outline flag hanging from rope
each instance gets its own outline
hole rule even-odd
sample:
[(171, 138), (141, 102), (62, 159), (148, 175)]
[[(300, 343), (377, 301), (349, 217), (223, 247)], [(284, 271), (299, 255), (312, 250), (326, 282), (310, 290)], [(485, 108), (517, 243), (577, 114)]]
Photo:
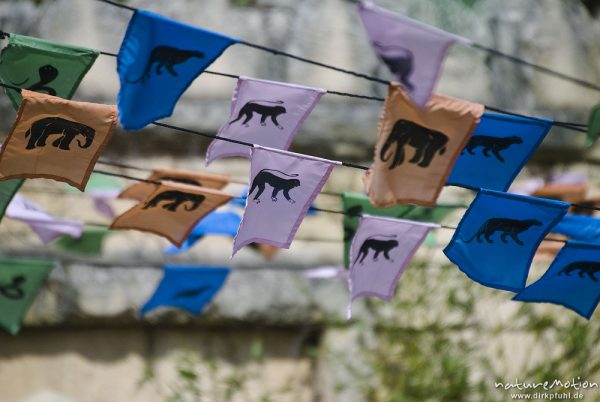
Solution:
[(563, 202), (481, 189), (462, 219), (450, 243), (444, 250), (445, 255), (473, 280), (489, 287), (518, 292), (525, 287), (530, 265), (536, 250), (544, 238), (566, 213), (571, 204)]
[[(287, 150), (301, 126), (326, 90), (270, 81), (241, 77), (238, 81), (233, 95), (230, 115), (227, 121), (218, 132), (218, 136), (228, 138), (272, 148)], [(235, 156), (250, 158), (251, 152), (250, 147), (225, 141), (214, 139), (207, 150), (206, 161), (207, 165), (216, 159)]]
[(68, 253), (84, 256), (100, 256), (102, 253), (102, 248), (105, 238), (110, 232), (107, 228), (101, 227), (96, 228), (90, 228), (84, 229), (81, 236), (76, 239), (69, 236), (64, 236), (57, 239), (53, 244), (55, 246), (61, 250)]
[(250, 188), (243, 217), (233, 245), (233, 256), (241, 248), (251, 243), (264, 243), (281, 248), (289, 248), (292, 241), (306, 213), (328, 178), (336, 162), (307, 156), (284, 151), (256, 146), (252, 149), (250, 183)]
[[(40, 92), (66, 99), (70, 99), (86, 74), (93, 65), (99, 54), (98, 51), (81, 47), (70, 46), (36, 38), (13, 34), (9, 34), (8, 44), (0, 53), (0, 82), (20, 87), (33, 91)], [(17, 110), (21, 102), (21, 94), (15, 90), (6, 88), (6, 92)]]
[(204, 308), (216, 295), (220, 290), (224, 284), (230, 272), (229, 268), (185, 266), (178, 266), (166, 265), (164, 268), (164, 273), (163, 277), (154, 293), (145, 305), (141, 308), (140, 312), (142, 316), (159, 307), (173, 307), (185, 310), (194, 315), (198, 315)]
[(5, 180), (0, 182), (0, 221), (1, 221), (11, 201), (24, 182), (24, 180)]
[(573, 241), (569, 241), (559, 252), (557, 256), (547, 271), (539, 280), (527, 287), (515, 296), (512, 300), (526, 302), (551, 303), (561, 305), (574, 311), (589, 320), (600, 301), (600, 245), (596, 244)]
[(398, 204), (414, 204), (426, 206), (434, 206), (437, 198), (449, 175), (453, 165), (483, 113), (483, 105), (436, 95), (430, 100), (425, 109), (419, 109), (409, 100), (398, 84), (394, 83), (389, 87), (384, 107), (379, 123), (373, 164), (365, 177), (366, 189), (372, 204), (377, 207), (388, 207)]
[(45, 260), (13, 259), (0, 259), (0, 326), (13, 335), (15, 335), (19, 332), (23, 318), (36, 298), (48, 275), (54, 266), (54, 262)]
[(569, 214), (564, 217), (556, 226), (552, 228), (552, 233), (558, 233), (567, 236), (572, 239), (584, 242), (596, 243), (600, 243), (600, 219), (591, 216), (579, 215), (573, 215)]
[(545, 137), (552, 126), (552, 120), (484, 113), (479, 123), (455, 164), (448, 180), (447, 185), (459, 186), (477, 190), (481, 188), (499, 191), (507, 191), (514, 179)]
[(192, 82), (199, 75), (231, 45), (238, 42), (236, 39), (178, 22), (145, 10), (136, 10), (131, 19), (117, 59), (117, 68), (121, 83), (118, 99), (118, 103), (121, 125), (128, 130), (139, 130), (155, 120), (170, 116), (179, 98)]
[(23, 100), (19, 109), (16, 120), (0, 152), (0, 180), (16, 178), (47, 178), (68, 183), (81, 191), (83, 191), (96, 161), (111, 137), (117, 118), (116, 108), (112, 106), (71, 101), (39, 93), (22, 90)]

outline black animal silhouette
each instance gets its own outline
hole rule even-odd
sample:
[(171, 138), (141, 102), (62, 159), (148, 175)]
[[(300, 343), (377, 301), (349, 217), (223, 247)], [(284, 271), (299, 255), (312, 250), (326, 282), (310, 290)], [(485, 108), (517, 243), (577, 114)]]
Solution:
[(144, 71), (138, 79), (132, 80), (125, 80), (130, 83), (143, 83), (149, 79), (154, 65), (156, 64), (155, 73), (158, 75), (162, 75), (163, 66), (172, 76), (177, 77), (178, 75), (174, 68), (175, 65), (183, 63), (187, 61), (191, 58), (204, 58), (205, 54), (202, 52), (194, 50), (184, 50), (169, 46), (157, 46), (152, 51), (148, 60)]
[[(42, 91), (46, 91), (49, 95), (54, 96), (57, 94), (55, 90), (47, 85), (53, 81), (58, 77), (59, 73), (58, 69), (49, 64), (42, 66), (38, 69), (39, 81), (33, 84), (27, 88), (28, 90), (41, 92)], [(28, 82), (30, 78), (28, 78), (23, 81), (19, 83), (12, 83), (17, 86), (22, 86)]]
[(582, 261), (578, 261), (569, 264), (558, 273), (558, 275), (564, 275), (568, 276), (575, 271), (579, 271), (579, 277), (583, 279), (586, 274), (593, 282), (598, 282), (598, 278), (594, 275), (597, 273), (600, 273), (600, 262)]
[(87, 125), (73, 121), (58, 117), (47, 117), (42, 119), (35, 121), (25, 133), (25, 138), (30, 137), (26, 149), (33, 149), (37, 147), (44, 147), (49, 136), (60, 134), (61, 136), (52, 142), (52, 146), (56, 147), (63, 150), (70, 150), (70, 144), (79, 134), (85, 138), (84, 144), (77, 137), (77, 143), (80, 148), (88, 148), (93, 142), (95, 135), (95, 130)]
[(446, 145), (449, 139), (446, 135), (438, 131), (429, 129), (411, 121), (400, 119), (394, 125), (389, 135), (380, 152), (380, 158), (383, 162), (387, 162), (391, 156), (387, 153), (395, 143), (396, 147), (395, 152), (389, 169), (391, 170), (403, 163), (405, 156), (404, 146), (409, 145), (415, 148), (415, 154), (409, 162), (424, 168), (428, 167), (437, 153), (443, 155), (446, 150)]
[(492, 218), (485, 221), (484, 223), (470, 239), (461, 239), (467, 243), (468, 243), (475, 239), (478, 243), (482, 243), (482, 237), (489, 243), (494, 243), (491, 237), (497, 232), (501, 233), (500, 240), (504, 243), (508, 243), (506, 238), (510, 237), (513, 241), (519, 245), (525, 244), (518, 238), (519, 234), (527, 230), (533, 226), (540, 226), (543, 224), (539, 220), (533, 219), (529, 219), (521, 220), (505, 218)]
[(167, 176), (162, 176), (157, 179), (157, 180), (162, 181), (171, 181), (180, 183), (185, 184), (197, 186), (202, 186), (202, 182), (193, 179), (181, 177)]
[(381, 58), (393, 74), (397, 76), (406, 89), (410, 91), (414, 91), (414, 86), (410, 81), (410, 77), (413, 71), (414, 65), (414, 56), (411, 50), (401, 46), (393, 45), (384, 45), (378, 42), (374, 42), (374, 46), (378, 51)]
[(474, 155), (476, 154), (472, 151), (479, 146), (483, 147), (482, 152), (485, 157), (492, 157), (489, 153), (491, 151), (496, 158), (501, 162), (505, 162), (505, 160), (500, 154), (501, 151), (506, 149), (515, 144), (522, 144), (523, 142), (522, 138), (517, 136), (503, 137), (496, 137), (480, 135), (471, 137), (462, 153), (466, 150), (470, 154)]
[[(176, 212), (178, 207), (183, 204), (186, 211), (192, 211), (198, 208), (202, 204), (206, 197), (203, 195), (195, 194), (174, 190), (168, 190), (160, 193), (155, 196), (149, 201), (145, 205), (142, 209), (147, 209), (157, 207), (162, 201), (170, 201), (162, 206), (163, 209), (173, 212)], [(191, 203), (191, 205), (185, 203), (187, 202)]]
[(299, 187), (301, 183), (299, 179), (288, 179), (280, 177), (270, 172), (277, 172), (288, 177), (297, 177), (299, 174), (289, 174), (273, 169), (262, 169), (255, 177), (252, 182), (250, 189), (248, 193), (248, 198), (258, 187), (258, 191), (253, 199), (257, 203), (261, 203), (259, 198), (264, 191), (267, 183), (273, 188), (271, 199), (272, 201), (276, 202), (278, 193), (282, 191), (285, 198), (292, 204), (296, 202), (289, 196), (289, 191), (295, 187)]
[(285, 128), (280, 125), (277, 119), (278, 116), (286, 113), (286, 108), (283, 106), (284, 102), (280, 100), (276, 101), (258, 100), (253, 100), (246, 103), (240, 110), (236, 119), (232, 120), (229, 124), (235, 123), (244, 117), (246, 118), (242, 123), (245, 127), (249, 127), (248, 123), (253, 117), (255, 113), (261, 115), (260, 122), (261, 126), (266, 126), (266, 119), (270, 118), (274, 125), (280, 129)]
[(0, 294), (7, 298), (11, 299), (16, 300), (20, 299), (24, 297), (24, 292), (21, 286), (23, 285), (26, 280), (25, 276), (22, 275), (12, 276), (10, 284), (6, 284), (0, 285)]
[(396, 238), (396, 235), (375, 235), (366, 239), (361, 246), (358, 253), (357, 257), (354, 262), (355, 265), (357, 261), (362, 265), (370, 250), (374, 250), (373, 261), (378, 261), (378, 256), (382, 252), (386, 260), (393, 262), (393, 259), (389, 256), (389, 252), (393, 249), (397, 247), (399, 244), (397, 240), (386, 240), (375, 238), (377, 237)]
[(211, 289), (211, 287), (207, 286), (201, 286), (201, 287), (193, 289), (185, 290), (183, 290), (175, 294), (174, 297), (175, 299), (190, 298), (196, 297), (205, 292), (206, 291)]

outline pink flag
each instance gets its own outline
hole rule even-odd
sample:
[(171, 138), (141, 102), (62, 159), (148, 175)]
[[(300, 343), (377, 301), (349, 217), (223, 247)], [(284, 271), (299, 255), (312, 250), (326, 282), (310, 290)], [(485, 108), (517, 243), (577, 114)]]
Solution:
[[(278, 149), (287, 150), (304, 121), (326, 90), (270, 81), (259, 80), (240, 76), (233, 94), (230, 117), (218, 132), (219, 136)], [(235, 156), (250, 158), (250, 147), (220, 140), (213, 140), (207, 151), (206, 161), (207, 165), (216, 159)]]
[(59, 219), (50, 215), (40, 207), (24, 197), (20, 194), (16, 194), (9, 205), (6, 212), (6, 216), (13, 219), (19, 220), (29, 225), (32, 230), (37, 234), (44, 243), (48, 243), (58, 237), (65, 235), (75, 238), (80, 238), (83, 230), (83, 222), (72, 220)]
[(233, 250), (233, 256), (242, 247), (251, 243), (265, 243), (281, 248), (289, 248), (299, 226), (306, 213), (328, 178), (334, 165), (340, 163), (284, 151), (255, 146), (252, 150), (251, 159), (251, 182), (243, 218), (234, 241)]
[(424, 107), (431, 95), (440, 75), (442, 64), (448, 48), (455, 42), (471, 43), (469, 40), (378, 7), (367, 1), (361, 1), (358, 6), (359, 15), (369, 38), (375, 50), (410, 96), (413, 101), (420, 107)]
[(436, 224), (370, 216), (363, 216), (360, 220), (359, 226), (351, 244), (350, 256), (351, 260), (350, 264), (349, 286), (351, 294), (350, 303), (348, 307), (348, 318), (351, 318), (351, 304), (354, 299), (363, 296), (374, 296), (388, 301), (392, 298), (395, 287), (406, 267), (431, 229), (440, 226)]

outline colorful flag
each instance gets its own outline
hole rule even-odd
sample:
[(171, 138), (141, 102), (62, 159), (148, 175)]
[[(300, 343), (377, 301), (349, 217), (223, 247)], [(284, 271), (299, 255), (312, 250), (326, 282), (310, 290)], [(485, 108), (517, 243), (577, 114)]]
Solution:
[(484, 109), (483, 105), (435, 95), (430, 101), (425, 109), (419, 109), (408, 99), (398, 84), (393, 83), (389, 88), (383, 111), (379, 122), (374, 162), (365, 178), (367, 193), (372, 204), (377, 207), (388, 207), (398, 204), (408, 203), (426, 206), (435, 206), (435, 202), (442, 188), (445, 184), (456, 159), (466, 144)]
[(22, 90), (23, 100), (18, 112), (17, 119), (0, 152), (0, 180), (15, 178), (48, 178), (67, 183), (83, 191), (96, 161), (111, 137), (117, 118), (116, 108), (112, 106), (71, 101), (39, 93)]
[(171, 115), (179, 98), (196, 77), (200, 74), (231, 45), (238, 42), (238, 40), (172, 20), (145, 10), (136, 10), (132, 17), (118, 55), (117, 68), (120, 77), (121, 87), (118, 97), (119, 114), (122, 126), (128, 130), (140, 129), (154, 121)]
[(5, 180), (0, 182), (0, 220), (3, 218), (7, 208), (13, 198), (22, 185), (25, 180)]
[[(259, 80), (245, 77), (240, 77), (233, 94), (230, 117), (218, 132), (218, 136), (237, 140), (272, 148), (287, 150), (301, 126), (326, 90), (270, 81)], [(214, 139), (207, 150), (206, 161), (207, 165), (216, 159), (227, 157), (237, 156), (249, 158), (251, 154), (250, 147), (225, 141)]]
[(256, 146), (252, 150), (250, 184), (244, 215), (233, 245), (233, 256), (241, 248), (251, 243), (264, 243), (281, 248), (289, 248), (297, 230), (306, 213), (328, 178), (336, 162), (278, 150)]
[[(108, 176), (102, 174), (92, 173), (87, 183), (85, 192), (92, 200), (96, 211), (105, 216), (111, 219), (115, 219), (116, 215), (110, 202), (117, 197), (121, 191), (122, 186), (120, 184), (114, 177)], [(73, 192), (75, 190), (69, 187)]]
[(85, 256), (100, 256), (102, 253), (102, 249), (103, 243), (106, 237), (110, 232), (107, 228), (100, 227), (96, 228), (90, 228), (84, 229), (81, 236), (76, 239), (69, 236), (64, 236), (59, 238), (53, 243), (55, 246), (63, 251), (73, 254)]
[(480, 190), (462, 219), (450, 243), (444, 250), (445, 255), (473, 280), (489, 287), (518, 292), (524, 288), (533, 256), (540, 243), (548, 233), (562, 218), (566, 213), (570, 204), (564, 202), (486, 190)]
[(449, 47), (456, 42), (470, 43), (469, 40), (378, 7), (371, 2), (361, 1), (358, 5), (359, 15), (372, 45), (379, 56), (419, 107), (424, 107), (430, 98), (441, 72), (442, 65)]
[(448, 180), (447, 185), (459, 186), (477, 190), (481, 188), (499, 191), (507, 191), (514, 179), (545, 137), (552, 126), (552, 120), (527, 118), (514, 116), (484, 113), (479, 124), (456, 162)]
[[(230, 181), (229, 176), (217, 174), (201, 172), (196, 172), (171, 169), (161, 168), (159, 169), (154, 169), (147, 179), (154, 181), (170, 181), (189, 185), (198, 186), (220, 190), (224, 188)], [(132, 199), (142, 201), (146, 199), (151, 193), (155, 191), (158, 186), (152, 183), (140, 182), (128, 187), (117, 197), (123, 199)]]
[(197, 223), (208, 214), (231, 199), (231, 195), (218, 190), (187, 185), (179, 183), (166, 181), (153, 192), (145, 201), (138, 204), (118, 217), (111, 225), (109, 229), (130, 229), (148, 232), (165, 237), (174, 244), (181, 247)]
[(515, 296), (512, 300), (527, 302), (551, 303), (560, 305), (573, 310), (585, 318), (590, 319), (600, 299), (600, 245), (573, 241), (569, 241), (559, 252), (556, 258), (547, 271), (539, 280), (527, 287)]
[(350, 303), (348, 310), (348, 319), (351, 315), (351, 304), (354, 299), (363, 296), (374, 296), (387, 301), (392, 298), (395, 287), (406, 267), (431, 229), (440, 226), (435, 224), (370, 216), (363, 216), (360, 220), (360, 224), (352, 242), (350, 254), (351, 258), (349, 280), (349, 286), (351, 294)]
[[(7, 45), (0, 54), (0, 82), (7, 84), (25, 88), (32, 91), (40, 92), (66, 99), (70, 99), (86, 74), (93, 65), (100, 52), (95, 50), (56, 43), (32, 37), (10, 34)], [(15, 90), (4, 88), (16, 110), (21, 102), (21, 94)]]
[(196, 315), (200, 313), (204, 308), (215, 296), (223, 286), (230, 272), (229, 268), (185, 266), (176, 266), (168, 265), (164, 267), (164, 275), (155, 292), (147, 303), (141, 308), (140, 312), (142, 316), (154, 309), (162, 306), (179, 308), (187, 311), (192, 314)]
[(563, 218), (556, 226), (552, 228), (552, 233), (558, 233), (567, 236), (572, 239), (592, 243), (600, 243), (600, 219), (594, 217), (581, 215), (574, 215), (570, 214), (563, 217)]
[(60, 219), (50, 215), (43, 209), (20, 194), (16, 194), (9, 205), (6, 211), (6, 217), (17, 220), (27, 224), (38, 236), (44, 243), (48, 243), (53, 240), (64, 235), (70, 236), (74, 238), (79, 238), (83, 230), (83, 222), (74, 220)]
[(13, 335), (15, 335), (19, 332), (22, 321), (29, 308), (37, 296), (48, 275), (54, 266), (54, 262), (43, 260), (15, 259), (0, 259), (0, 326)]

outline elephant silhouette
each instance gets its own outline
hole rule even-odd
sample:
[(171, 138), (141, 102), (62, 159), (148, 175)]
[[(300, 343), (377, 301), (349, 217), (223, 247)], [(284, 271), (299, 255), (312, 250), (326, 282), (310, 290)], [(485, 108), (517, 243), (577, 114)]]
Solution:
[(389, 135), (380, 152), (380, 158), (383, 162), (387, 162), (391, 158), (388, 152), (395, 143), (396, 145), (395, 154), (392, 150), (393, 158), (388, 170), (391, 170), (403, 163), (405, 156), (404, 146), (409, 145), (415, 148), (415, 154), (409, 162), (424, 168), (429, 167), (433, 159), (437, 154), (442, 155), (446, 152), (446, 145), (449, 139), (446, 135), (438, 131), (429, 129), (411, 121), (400, 119), (394, 125)]
[(411, 50), (401, 46), (393, 45), (385, 45), (375, 41), (373, 44), (377, 50), (381, 58), (393, 74), (397, 76), (406, 89), (410, 91), (414, 91), (414, 85), (409, 81), (414, 68), (414, 56)]
[(162, 201), (171, 201), (162, 205), (163, 209), (173, 212), (176, 212), (178, 207), (186, 202), (190, 202), (192, 205), (184, 205), (184, 209), (187, 211), (192, 211), (198, 208), (206, 198), (204, 195), (194, 194), (173, 190), (168, 190), (158, 194), (149, 201), (146, 204), (142, 209), (147, 209), (157, 207)]
[(84, 144), (77, 138), (77, 143), (80, 148), (88, 148), (93, 142), (95, 134), (95, 130), (87, 125), (58, 117), (47, 117), (34, 122), (25, 134), (25, 138), (29, 138), (26, 149), (33, 149), (37, 147), (44, 147), (49, 136), (60, 134), (61, 136), (52, 142), (52, 146), (56, 147), (63, 150), (70, 150), (70, 144), (79, 134), (85, 138)]

